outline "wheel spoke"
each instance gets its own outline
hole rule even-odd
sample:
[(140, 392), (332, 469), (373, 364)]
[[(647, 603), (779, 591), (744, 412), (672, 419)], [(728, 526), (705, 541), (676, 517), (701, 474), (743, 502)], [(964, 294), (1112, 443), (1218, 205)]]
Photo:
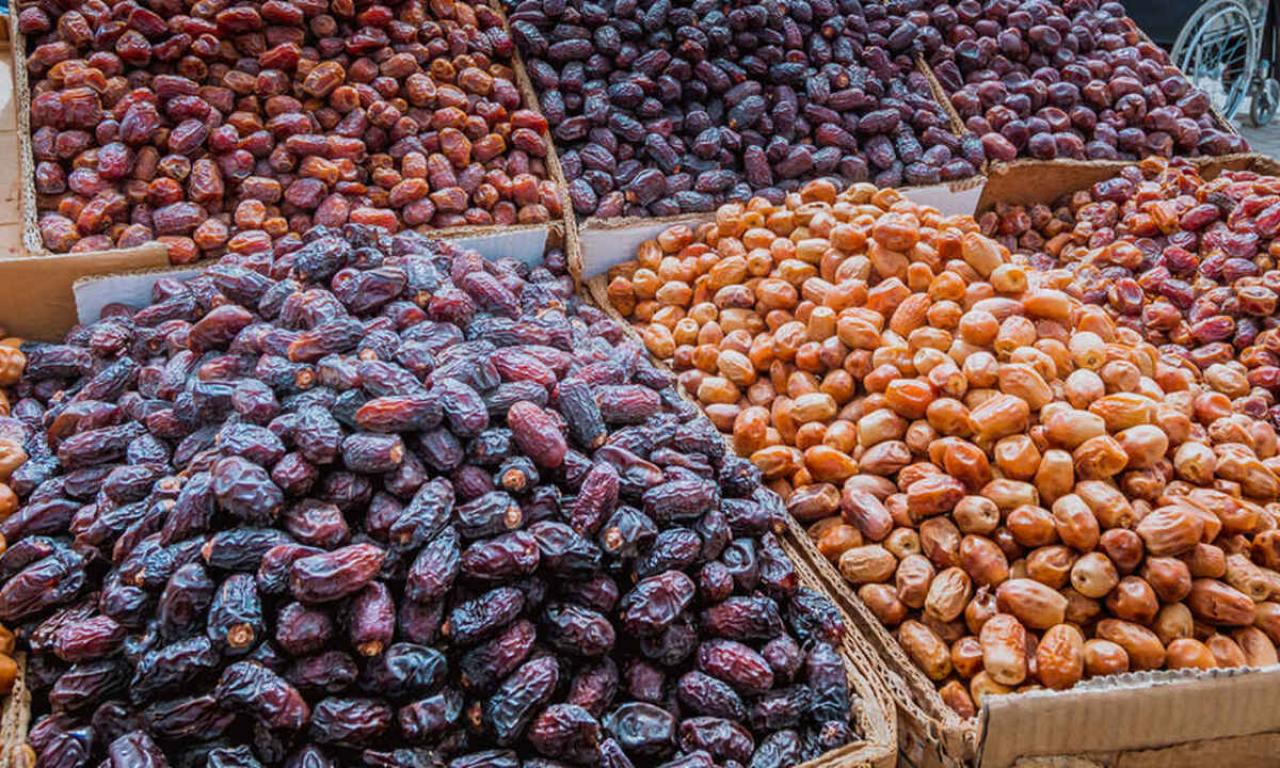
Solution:
[(1250, 85), (1256, 42), (1254, 38), (1252, 21), (1245, 9), (1236, 4), (1224, 3), (1219, 7), (1211, 5), (1196, 13), (1179, 39), (1176, 49), (1179, 55), (1174, 63), (1179, 65), (1191, 83), (1208, 94), (1216, 108), (1229, 116), (1240, 104)]

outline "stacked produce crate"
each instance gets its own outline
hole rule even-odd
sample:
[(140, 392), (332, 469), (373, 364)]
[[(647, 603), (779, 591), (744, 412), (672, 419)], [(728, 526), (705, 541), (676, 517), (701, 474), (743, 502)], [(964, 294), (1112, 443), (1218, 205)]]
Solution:
[[(57, 300), (29, 326), (47, 342), (0, 343), (12, 411), (0, 415), (0, 619), (14, 631), (0, 658), (0, 684), (15, 684), (0, 727), (4, 761), (40, 765), (668, 766), (892, 765), (897, 738), (908, 763), (997, 765), (1069, 755), (1100, 762), (1148, 748), (1156, 760), (1270, 755), (1280, 637), (1280, 337), (1276, 320), (1280, 182), (1113, 1), (777, 2), (522, 0), (363, 2), (23, 2), (13, 17), (29, 258), (0, 274), (37, 275), (45, 258)], [(185, 270), (113, 277), (122, 267), (181, 264)]]

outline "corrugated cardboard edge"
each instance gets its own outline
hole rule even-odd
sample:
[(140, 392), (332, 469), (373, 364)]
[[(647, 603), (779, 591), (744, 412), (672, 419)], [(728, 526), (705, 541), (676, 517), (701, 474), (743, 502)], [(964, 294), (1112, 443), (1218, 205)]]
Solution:
[[(549, 125), (546, 137), (547, 149), (546, 161), (550, 175), (555, 184), (561, 201), (562, 217), (566, 243), (577, 240), (577, 219), (568, 190), (568, 184), (558, 157), (558, 151), (553, 133)], [(518, 46), (515, 46), (511, 58), (512, 65), (518, 89), (527, 108), (536, 112), (545, 118), (537, 92), (528, 73)], [(495, 0), (490, 5), (498, 14), (510, 37), (510, 25), (503, 2)], [(570, 273), (577, 282), (580, 270), (575, 269), (572, 260), (572, 254), (566, 253), (569, 260)]]
[[(1039, 203), (1052, 203), (1070, 193), (1088, 188), (1096, 183), (1117, 176), (1123, 169), (1139, 164), (1133, 161), (1086, 161), (1062, 159), (1048, 161), (1031, 159), (1023, 159), (1008, 163), (998, 163), (991, 166), (986, 186), (975, 210), (975, 216), (993, 209), (997, 203), (1024, 205)], [(1204, 178), (1212, 179), (1225, 170), (1249, 170), (1266, 174), (1280, 175), (1280, 161), (1255, 153), (1239, 153), (1217, 157), (1179, 158), (1179, 162), (1187, 162), (1197, 167)]]
[[(1083, 743), (1103, 745), (1124, 758), (1152, 748), (1163, 748), (1170, 760), (1183, 742), (1206, 741), (1203, 731), (1184, 727), (1167, 712), (1182, 712), (1181, 718), (1192, 720), (1200, 716), (1200, 696), (1231, 697), (1236, 690), (1258, 691), (1252, 697), (1251, 735), (1280, 731), (1280, 671), (1164, 672), (1096, 679), (1065, 693), (1047, 691), (1003, 697), (985, 702), (979, 717), (964, 721), (940, 699), (934, 684), (909, 659), (888, 630), (874, 616), (832, 564), (815, 549), (801, 525), (791, 520), (787, 539), (795, 553), (823, 580), (826, 594), (834, 598), (857, 635), (880, 661), (875, 671), (897, 704), (899, 740), (904, 763), (929, 768), (956, 768), (976, 763), (984, 768), (1013, 765), (1020, 756), (1050, 756), (1067, 758), (1079, 752)], [(1110, 740), (1098, 740), (1093, 732), (1075, 726), (1092, 712), (1114, 708), (1127, 710), (1129, 721), (1146, 723), (1146, 736), (1129, 728), (1110, 728)], [(607, 296), (607, 276), (599, 273), (586, 282), (592, 300), (632, 333), (636, 330), (614, 310)], [(1042, 180), (1045, 166), (1067, 172), (1114, 175), (1115, 170), (1092, 162), (1028, 164)], [(1057, 713), (1051, 744), (1036, 727), (1037, 719), (1024, 716), (1024, 702), (1033, 697), (1049, 716)], [(1255, 155), (1205, 161), (1211, 168), (1248, 165), (1257, 161)], [(1148, 708), (1143, 694), (1159, 685), (1163, 710)], [(1245, 738), (1236, 748), (1252, 749), (1246, 735), (1227, 727), (1215, 735)], [(1098, 718), (1098, 727), (1109, 728), (1107, 718)], [(1202, 742), (1196, 749), (1202, 752), (1209, 748)]]
[(21, 0), (11, 0), (8, 23), (12, 45), (14, 80), (14, 96), (19, 146), (19, 160), (21, 176), (21, 190), (23, 234), (23, 241), (29, 255), (35, 256), (49, 253), (44, 247), (38, 228), (36, 198), (34, 183), (35, 166), (32, 147), (30, 110), (31, 104), (30, 86), (26, 62), (27, 46), (25, 35), (20, 32), (18, 22)]
[[(859, 621), (850, 616), (843, 601), (833, 600), (846, 624), (847, 631), (842, 646), (850, 683), (862, 704), (856, 715), (864, 741), (848, 745), (804, 764), (799, 768), (863, 768), (888, 768), (897, 764), (897, 733), (896, 698), (888, 687), (882, 662), (875, 656), (866, 652)], [(821, 559), (806, 535), (795, 536), (794, 528), (783, 531), (779, 538), (803, 583), (832, 599), (827, 579), (813, 568), (814, 558)], [(637, 331), (613, 306), (606, 294), (606, 275), (600, 274), (583, 283), (590, 301), (621, 326), (628, 337), (643, 345)], [(675, 387), (682, 398), (698, 406), (681, 385), (676, 382)], [(670, 370), (664, 361), (653, 359), (656, 366)], [(726, 450), (733, 452), (732, 445), (725, 439)]]
[[(1102, 754), (1171, 748), (1186, 743), (1201, 743), (1197, 750), (1203, 752), (1208, 742), (1280, 733), (1280, 665), (1260, 670), (1245, 669), (1135, 673), (1097, 680), (1065, 692), (1036, 691), (1013, 696), (994, 696), (984, 700), (981, 717), (985, 725), (978, 766), (1007, 766), (1024, 757)], [(1280, 753), (1275, 753), (1272, 764), (1280, 763)]]
[(73, 287), (76, 281), (88, 276), (168, 265), (167, 251), (163, 245), (157, 243), (139, 248), (89, 253), (54, 254), (14, 259), (0, 259), (0, 323), (9, 333), (32, 339), (50, 341), (60, 340), (76, 321)]
[(29, 768), (20, 761), (19, 756), (24, 747), (30, 722), (31, 706), (31, 695), (26, 685), (25, 678), (26, 658), (24, 653), (17, 653), (14, 658), (17, 663), (17, 672), (12, 690), (4, 699), (3, 708), (0, 712), (0, 768)]

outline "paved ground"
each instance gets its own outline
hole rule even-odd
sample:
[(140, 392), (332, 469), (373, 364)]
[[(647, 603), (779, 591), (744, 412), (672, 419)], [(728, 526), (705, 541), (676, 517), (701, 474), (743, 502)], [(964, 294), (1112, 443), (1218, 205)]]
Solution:
[(1249, 142), (1254, 151), (1275, 158), (1280, 158), (1280, 117), (1266, 127), (1260, 129), (1251, 127), (1247, 123), (1239, 126), (1239, 130)]

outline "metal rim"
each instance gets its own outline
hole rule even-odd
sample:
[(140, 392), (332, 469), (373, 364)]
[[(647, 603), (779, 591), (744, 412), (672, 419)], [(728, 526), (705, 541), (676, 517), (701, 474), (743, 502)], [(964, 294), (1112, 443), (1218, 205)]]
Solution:
[(1192, 84), (1208, 94), (1215, 108), (1229, 120), (1239, 108), (1249, 88), (1258, 56), (1256, 32), (1250, 12), (1240, 0), (1216, 0), (1200, 7), (1185, 24), (1174, 45), (1171, 58)]
[(1277, 108), (1280, 104), (1280, 82), (1268, 77), (1252, 96), (1250, 107), (1250, 119), (1253, 125), (1260, 128), (1270, 124), (1275, 116)]

